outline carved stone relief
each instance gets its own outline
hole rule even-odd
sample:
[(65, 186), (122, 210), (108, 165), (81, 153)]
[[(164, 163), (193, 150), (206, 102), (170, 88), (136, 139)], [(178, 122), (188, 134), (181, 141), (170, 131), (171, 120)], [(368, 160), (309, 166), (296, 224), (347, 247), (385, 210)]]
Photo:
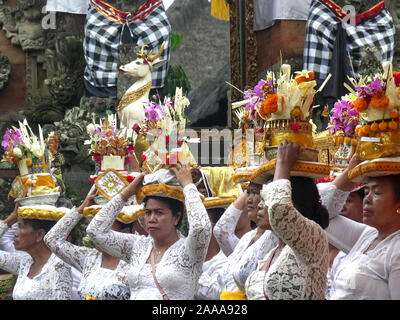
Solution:
[(0, 56), (0, 90), (7, 84), (11, 71), (11, 67), (9, 59), (7, 56)]
[[(257, 44), (253, 26), (254, 16), (254, 7), (253, 0), (245, 0), (243, 6), (241, 6), (239, 1), (230, 1), (230, 38), (231, 82), (234, 86), (242, 90), (244, 90), (246, 86), (252, 86), (256, 85), (259, 79), (259, 72), (257, 64)], [(231, 92), (231, 102), (242, 100), (242, 95), (238, 90), (232, 89)], [(236, 128), (236, 123), (231, 125)], [(231, 119), (237, 119), (233, 115)]]
[(393, 62), (393, 66), (394, 70), (399, 70), (400, 68), (400, 1), (391, 0), (387, 2), (388, 10), (389, 10), (393, 18), (393, 20), (395, 28), (395, 49)]

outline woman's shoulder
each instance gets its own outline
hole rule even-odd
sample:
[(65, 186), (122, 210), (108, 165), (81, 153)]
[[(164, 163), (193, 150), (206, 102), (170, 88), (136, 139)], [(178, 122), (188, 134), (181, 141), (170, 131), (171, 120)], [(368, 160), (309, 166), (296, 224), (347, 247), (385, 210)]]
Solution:
[(393, 253), (394, 254), (400, 256), (400, 230), (397, 231), (393, 233), (389, 236), (383, 241), (387, 242), (387, 246), (390, 248)]

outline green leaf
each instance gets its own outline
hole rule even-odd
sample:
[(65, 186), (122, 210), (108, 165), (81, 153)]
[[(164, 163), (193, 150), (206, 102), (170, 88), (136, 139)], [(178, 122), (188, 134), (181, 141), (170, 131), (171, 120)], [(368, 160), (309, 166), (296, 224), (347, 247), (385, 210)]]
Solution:
[(183, 41), (184, 35), (182, 32), (172, 32), (171, 35), (171, 47), (172, 49), (176, 49), (181, 43)]
[(165, 97), (166, 96), (174, 97), (177, 86), (178, 87), (182, 88), (182, 90), (184, 95), (188, 95), (188, 94), (191, 89), (191, 87), (189, 79), (187, 78), (186, 74), (183, 69), (180, 65), (176, 65), (178, 66), (170, 66), (168, 72), (164, 90)]

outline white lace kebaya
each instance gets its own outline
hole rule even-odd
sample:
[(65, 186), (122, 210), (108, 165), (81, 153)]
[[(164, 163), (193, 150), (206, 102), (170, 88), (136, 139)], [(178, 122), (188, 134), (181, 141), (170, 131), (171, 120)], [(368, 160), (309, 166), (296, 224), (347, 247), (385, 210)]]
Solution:
[[(328, 239), (323, 229), (316, 223), (306, 218), (297, 211), (293, 205), (291, 197), (291, 185), (288, 179), (280, 179), (269, 183), (261, 193), (268, 208), (270, 223), (273, 231), (286, 245), (266, 273), (262, 261), (258, 269), (249, 276), (246, 282), (246, 295), (249, 300), (267, 298), (271, 300), (323, 300), (325, 296), (327, 273), (329, 265), (328, 252)], [(271, 250), (264, 261), (267, 261), (274, 254), (275, 250)]]
[(238, 288), (244, 293), (245, 291), (245, 284), (247, 279), (253, 271), (255, 271), (257, 268), (258, 261), (262, 259), (273, 249), (278, 245), (279, 241), (278, 237), (270, 230), (266, 230), (260, 237), (260, 238), (248, 247), (242, 254), (240, 258), (237, 262), (231, 261), (232, 276)]
[(328, 235), (330, 242), (339, 249), (344, 251), (347, 255), (338, 266), (333, 279), (331, 294), (329, 298), (333, 300), (400, 300), (400, 230), (393, 233), (377, 244), (375, 248), (367, 251), (368, 248), (378, 235), (378, 230), (367, 225), (354, 221), (343, 216), (339, 215), (340, 211), (329, 211), (330, 219), (329, 227), (325, 230)]
[(221, 249), (227, 257), (232, 253), (239, 242), (240, 239), (235, 235), (235, 230), (241, 214), (242, 210), (236, 208), (233, 203), (225, 210), (224, 213), (217, 222), (214, 227), (213, 233)]
[(244, 287), (247, 277), (256, 269), (258, 260), (262, 259), (270, 250), (278, 244), (278, 238), (270, 231), (265, 231), (256, 242), (252, 242), (257, 232), (257, 228), (252, 230), (243, 235), (240, 239), (235, 236), (234, 232), (242, 211), (238, 209), (231, 204), (218, 221), (214, 228), (214, 234), (221, 248), (225, 248), (225, 252), (231, 252), (228, 256), (228, 260), (223, 269), (219, 271), (220, 274), (218, 278), (219, 285), (213, 299), (218, 299), (222, 291), (235, 291), (240, 290), (245, 291)]
[[(13, 290), (13, 300), (71, 300), (72, 282), (71, 267), (60, 259), (54, 254), (52, 254), (38, 275), (31, 278), (27, 277), (34, 259), (27, 253), (19, 251), (11, 252), (0, 251), (0, 268), (12, 273), (18, 277)], [(0, 221), (0, 238), (7, 231), (8, 226), (4, 221)]]
[(90, 297), (99, 300), (128, 300), (130, 295), (129, 285), (127, 279), (127, 271), (130, 265), (121, 260), (115, 270), (109, 269), (101, 267), (102, 261), (102, 254), (96, 249), (75, 245), (65, 240), (72, 230), (82, 217), (74, 207), (63, 217), (56, 224), (45, 236), (45, 241), (48, 247), (58, 256), (64, 261), (83, 273), (78, 289), (78, 293), (82, 301)]
[[(189, 231), (187, 238), (182, 237), (166, 250), (161, 260), (156, 266), (156, 277), (162, 288), (171, 300), (193, 300), (197, 288), (197, 284), (202, 272), (202, 266), (207, 252), (211, 234), (211, 226), (206, 209), (201, 201), (200, 194), (194, 184), (189, 184), (183, 188), (186, 209), (188, 217)], [(152, 237), (120, 233), (110, 230), (112, 223), (125, 203), (118, 194), (98, 212), (87, 228), (87, 232), (95, 243), (110, 254), (129, 262), (131, 268), (128, 273), (128, 279), (131, 291), (130, 300), (162, 300), (162, 296), (155, 284), (151, 270), (151, 264), (146, 263), (150, 255), (154, 242)]]

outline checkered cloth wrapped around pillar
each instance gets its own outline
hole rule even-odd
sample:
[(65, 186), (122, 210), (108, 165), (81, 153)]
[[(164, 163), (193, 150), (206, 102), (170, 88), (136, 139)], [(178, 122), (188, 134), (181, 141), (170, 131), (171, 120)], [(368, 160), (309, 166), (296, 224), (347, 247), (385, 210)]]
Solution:
[[(121, 36), (125, 28), (129, 28), (130, 33), (137, 41), (138, 46), (148, 45), (150, 50), (157, 53), (164, 41), (165, 47), (160, 59), (169, 61), (170, 55), (170, 39), (171, 27), (164, 8), (162, 1), (147, 1), (152, 3), (152, 6), (144, 10), (139, 8), (137, 12), (133, 13), (122, 12), (122, 14), (128, 14), (128, 18), (124, 19), (111, 13), (115, 9), (103, 2), (98, 0), (91, 0), (86, 20), (84, 46), (84, 53), (86, 61), (86, 66), (84, 76), (87, 81), (92, 85), (96, 87), (113, 87), (117, 85), (119, 56), (119, 46), (121, 42)], [(152, 88), (158, 88), (163, 87), (166, 79), (169, 62), (154, 70), (152, 74)]]
[[(328, 6), (336, 5), (332, 1), (326, 0), (317, 1), (313, 0), (310, 7), (310, 11), (306, 28), (306, 35), (304, 51), (304, 69), (313, 70), (316, 79), (325, 79), (328, 75), (330, 71), (330, 63), (335, 42), (338, 26), (342, 21), (342, 17), (338, 17)], [(362, 51), (367, 46), (380, 48), (382, 52), (382, 62), (392, 61), (394, 50), (394, 26), (392, 18), (388, 10), (382, 7), (375, 6), (368, 11), (356, 16), (356, 23), (354, 26), (350, 24), (346, 24), (346, 30), (348, 41), (346, 45), (346, 49), (350, 54), (355, 73), (357, 74), (361, 63)], [(339, 13), (341, 8), (337, 8)]]

